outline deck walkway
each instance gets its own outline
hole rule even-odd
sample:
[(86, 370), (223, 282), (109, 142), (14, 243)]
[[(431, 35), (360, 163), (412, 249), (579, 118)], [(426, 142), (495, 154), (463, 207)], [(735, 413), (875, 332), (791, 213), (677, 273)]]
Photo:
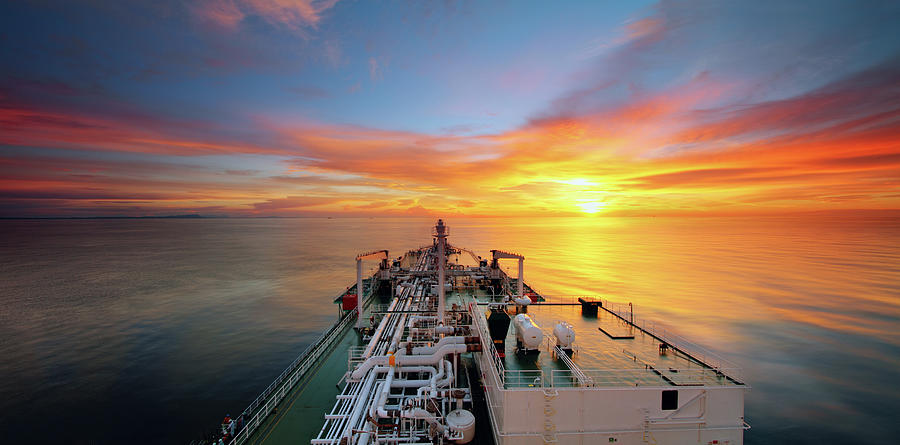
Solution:
[(318, 367), (310, 372), (310, 378), (302, 380), (279, 405), (277, 409), (255, 433), (247, 443), (253, 445), (295, 443), (306, 443), (315, 438), (322, 426), (322, 417), (327, 407), (334, 403), (335, 398), (341, 391), (337, 384), (347, 368), (348, 352), (350, 348), (361, 344), (356, 331), (351, 328), (347, 331), (327, 357), (319, 361)]

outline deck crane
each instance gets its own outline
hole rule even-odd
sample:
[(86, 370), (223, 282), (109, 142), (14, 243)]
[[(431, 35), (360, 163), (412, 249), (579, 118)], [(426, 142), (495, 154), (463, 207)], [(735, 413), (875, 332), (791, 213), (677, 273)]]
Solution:
[(357, 317), (356, 328), (361, 330), (364, 317), (364, 298), (362, 272), (362, 262), (364, 259), (381, 258), (381, 268), (383, 269), (387, 267), (387, 263), (389, 256), (388, 250), (377, 250), (360, 254), (356, 256), (357, 280), (357, 292), (358, 296), (357, 305)]
[(517, 297), (523, 297), (524, 293), (524, 278), (523, 280), (524, 267), (523, 263), (525, 258), (521, 255), (498, 250), (491, 250), (493, 260), (492, 267), (500, 267), (497, 264), (497, 260), (502, 259), (518, 259)]

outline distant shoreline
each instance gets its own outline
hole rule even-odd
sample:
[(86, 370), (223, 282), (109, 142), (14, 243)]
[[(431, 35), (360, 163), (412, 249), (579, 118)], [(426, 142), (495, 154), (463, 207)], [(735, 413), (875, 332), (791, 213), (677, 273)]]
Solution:
[(23, 220), (34, 219), (61, 220), (84, 219), (204, 219), (227, 218), (234, 218), (229, 216), (217, 216), (195, 215), (170, 215), (168, 216), (85, 216), (79, 217), (75, 216), (65, 217), (67, 216), (51, 217), (0, 217), (0, 220)]

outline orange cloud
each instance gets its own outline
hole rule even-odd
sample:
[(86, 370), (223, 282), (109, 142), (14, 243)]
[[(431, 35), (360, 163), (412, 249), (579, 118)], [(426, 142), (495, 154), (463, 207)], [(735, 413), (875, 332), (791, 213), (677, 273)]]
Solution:
[(285, 154), (290, 151), (276, 147), (251, 144), (240, 144), (229, 141), (219, 141), (212, 138), (177, 138), (172, 131), (191, 124), (161, 121), (148, 117), (134, 117), (124, 119), (120, 117), (101, 117), (82, 114), (73, 114), (62, 111), (38, 109), (0, 103), (0, 144), (16, 146), (52, 147), (180, 155), (203, 155), (237, 153)]
[(230, 141), (223, 126), (205, 122), (171, 122), (148, 116), (85, 115), (0, 102), (0, 143), (10, 146), (46, 147), (73, 151), (113, 151), (165, 157), (254, 156), (273, 159), (277, 169), (228, 168), (215, 171), (181, 165), (88, 161), (55, 157), (29, 159), (0, 156), (5, 201), (16, 203), (4, 212), (44, 205), (44, 210), (101, 208), (105, 211), (167, 211), (202, 207), (225, 213), (258, 215), (315, 212), (397, 213), (458, 212), (470, 215), (573, 214), (589, 211), (612, 214), (716, 213), (722, 214), (843, 209), (900, 208), (900, 136), (896, 123), (900, 117), (900, 93), (897, 70), (889, 66), (871, 70), (803, 95), (749, 105), (716, 106), (717, 100), (732, 87), (703, 74), (664, 91), (634, 93), (630, 100), (586, 109), (576, 100), (558, 102), (554, 113), (533, 120), (518, 128), (496, 134), (426, 134), (262, 116), (250, 118), (253, 143)]

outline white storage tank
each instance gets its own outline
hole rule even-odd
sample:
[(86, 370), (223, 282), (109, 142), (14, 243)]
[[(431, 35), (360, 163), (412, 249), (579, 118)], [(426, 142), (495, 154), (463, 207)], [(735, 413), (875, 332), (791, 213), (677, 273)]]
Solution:
[(520, 306), (527, 306), (532, 303), (531, 299), (527, 297), (518, 297), (514, 299), (515, 303)]
[(446, 417), (447, 424), (451, 431), (458, 434), (462, 433), (462, 438), (457, 440), (456, 443), (461, 444), (469, 443), (474, 438), (475, 432), (475, 416), (468, 410), (457, 409), (450, 412)]
[(525, 314), (520, 314), (515, 317), (514, 322), (518, 341), (523, 345), (525, 349), (538, 349), (543, 339), (543, 333), (529, 315)]
[(556, 338), (557, 344), (561, 349), (572, 349), (572, 344), (575, 340), (575, 332), (573, 326), (567, 322), (563, 321), (556, 324), (553, 331)]

